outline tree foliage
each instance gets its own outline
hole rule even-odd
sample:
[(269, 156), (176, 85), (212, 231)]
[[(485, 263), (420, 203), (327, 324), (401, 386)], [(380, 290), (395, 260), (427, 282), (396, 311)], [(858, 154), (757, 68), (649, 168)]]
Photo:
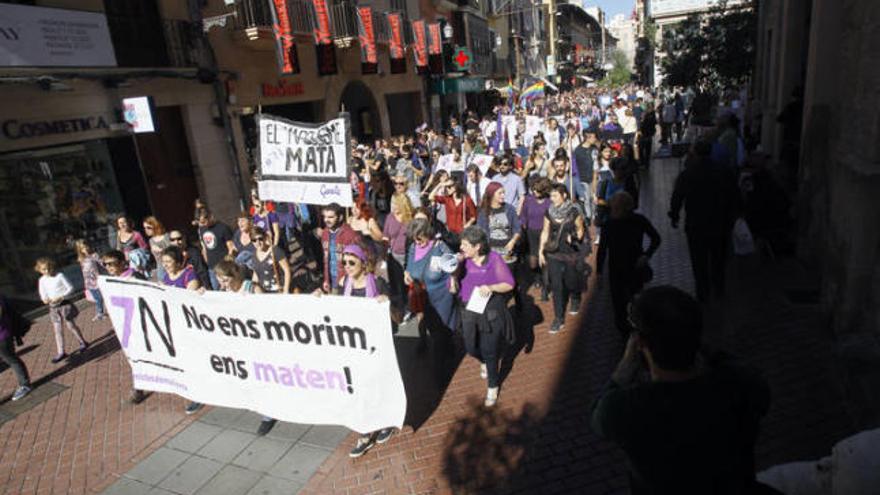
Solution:
[(630, 65), (625, 53), (619, 49), (615, 49), (609, 53), (609, 58), (608, 62), (613, 65), (612, 69), (608, 71), (600, 83), (604, 86), (613, 87), (617, 87), (631, 82), (632, 73), (629, 66)]
[(693, 14), (677, 24), (664, 28), (660, 49), (664, 56), (660, 62), (665, 84), (672, 86), (700, 86), (717, 88), (740, 85), (750, 77), (753, 68), (756, 40), (757, 14), (752, 0), (728, 8), (725, 1), (705, 14)]

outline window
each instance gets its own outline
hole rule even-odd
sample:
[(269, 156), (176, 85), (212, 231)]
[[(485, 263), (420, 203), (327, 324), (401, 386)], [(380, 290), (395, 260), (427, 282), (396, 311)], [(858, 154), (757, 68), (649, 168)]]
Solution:
[(115, 51), (117, 63), (121, 67), (164, 67), (170, 65), (164, 35), (164, 27), (159, 11), (156, 0), (104, 0), (105, 11)]

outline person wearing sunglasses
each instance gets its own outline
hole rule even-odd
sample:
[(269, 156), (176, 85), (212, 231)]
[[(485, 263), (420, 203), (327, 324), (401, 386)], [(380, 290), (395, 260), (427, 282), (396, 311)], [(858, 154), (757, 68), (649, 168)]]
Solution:
[(754, 450), (762, 417), (769, 411), (770, 392), (767, 382), (760, 374), (738, 364), (728, 356), (700, 353), (704, 311), (692, 296), (673, 286), (656, 286), (643, 291), (630, 306), (629, 315), (634, 331), (630, 336), (623, 356), (606, 386), (592, 406), (591, 428), (601, 436), (618, 444), (630, 458), (632, 493), (673, 493), (726, 494), (765, 493), (756, 491)]
[[(341, 256), (344, 275), (334, 289), (334, 293), (341, 296), (375, 298), (381, 302), (386, 301), (389, 291), (388, 285), (381, 277), (377, 277), (374, 272), (375, 262), (367, 255), (369, 251), (359, 244), (353, 243), (345, 247)], [(382, 444), (388, 441), (393, 434), (395, 428), (385, 428), (361, 436), (348, 455), (353, 458), (360, 457), (377, 444)]]
[(210, 279), (208, 273), (208, 268), (206, 263), (199, 248), (193, 246), (189, 246), (186, 238), (180, 230), (173, 230), (168, 233), (170, 245), (180, 248), (184, 256), (184, 264), (192, 267), (195, 272), (201, 287), (206, 288), (210, 287)]
[[(101, 255), (101, 261), (109, 276), (124, 278), (130, 278), (138, 280), (146, 280), (145, 276), (129, 266), (122, 251), (116, 250), (111, 250)], [(141, 390), (135, 388), (132, 383), (132, 390), (128, 401), (133, 404), (139, 404), (145, 400), (146, 394)]]
[(259, 227), (252, 227), (250, 235), (255, 247), (253, 262), (253, 280), (259, 283), (265, 293), (290, 293), (291, 272), (289, 263), (281, 248), (273, 244), (271, 235)]

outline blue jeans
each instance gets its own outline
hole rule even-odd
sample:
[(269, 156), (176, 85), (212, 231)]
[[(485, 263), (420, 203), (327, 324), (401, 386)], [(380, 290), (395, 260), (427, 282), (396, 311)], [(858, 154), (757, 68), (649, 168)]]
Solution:
[(219, 281), (213, 268), (208, 270), (209, 278), (211, 286), (209, 289), (216, 291), (220, 291), (220, 286)]
[(96, 308), (96, 316), (101, 316), (105, 314), (104, 301), (101, 293), (99, 289), (88, 289), (91, 295), (95, 302)]

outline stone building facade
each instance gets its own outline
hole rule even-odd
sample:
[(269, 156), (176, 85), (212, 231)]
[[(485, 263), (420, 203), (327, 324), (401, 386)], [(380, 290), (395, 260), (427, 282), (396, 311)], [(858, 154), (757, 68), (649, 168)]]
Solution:
[[(800, 257), (819, 279), (822, 304), (827, 308), (839, 351), (842, 379), (861, 421), (876, 421), (880, 414), (880, 310), (880, 116), (880, 11), (872, 0), (810, 0), (770, 0), (760, 2), (758, 52), (753, 92), (756, 120), (761, 123), (761, 146), (780, 166), (778, 170), (796, 189)], [(801, 118), (777, 120), (786, 108), (796, 110)]]

